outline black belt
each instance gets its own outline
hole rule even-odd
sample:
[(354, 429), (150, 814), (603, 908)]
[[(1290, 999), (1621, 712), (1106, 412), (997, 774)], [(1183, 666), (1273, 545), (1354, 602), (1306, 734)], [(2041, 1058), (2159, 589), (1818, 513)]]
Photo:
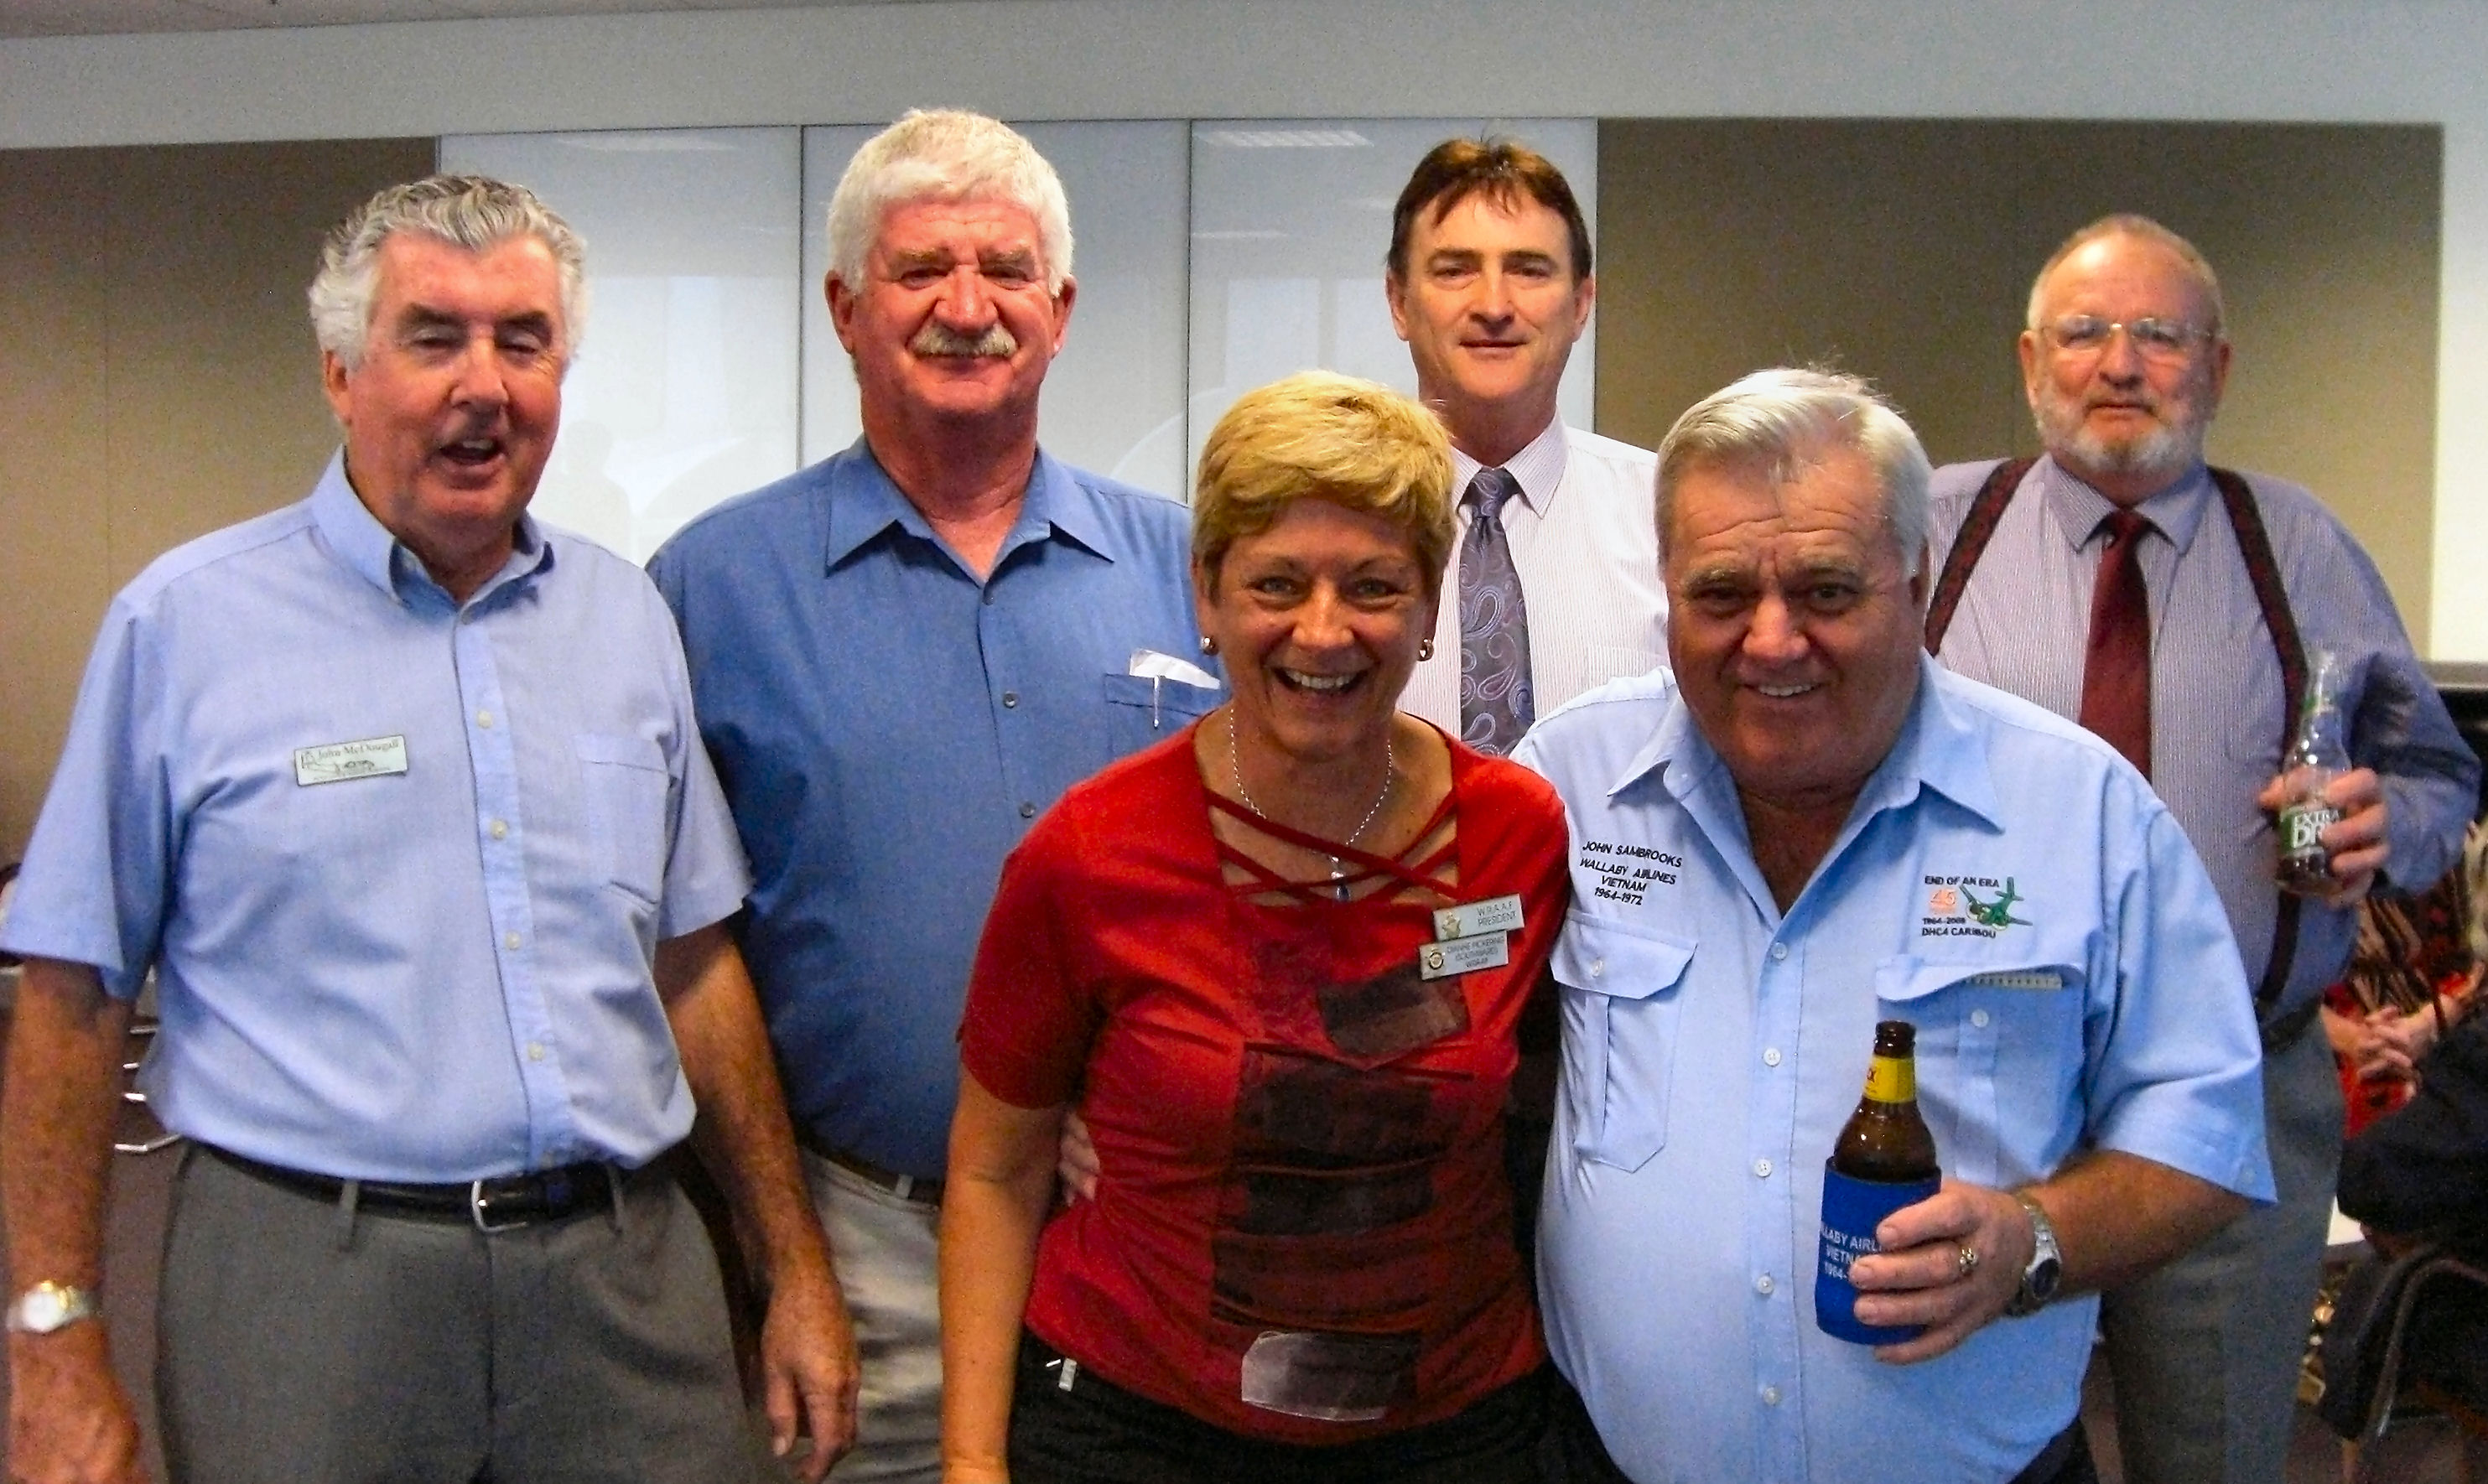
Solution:
[[(526, 1174), (438, 1185), (368, 1180), (354, 1182), (356, 1210), (430, 1219), (467, 1222), (488, 1233), (564, 1220), (582, 1214), (612, 1211), (623, 1172), (616, 1166), (591, 1161)], [(266, 1184), (332, 1204), (343, 1199), (347, 1180), (268, 1164), (206, 1143), (199, 1147), (237, 1170)]]
[(2089, 1452), (2081, 1419), (2078, 1416), (2075, 1421), (2047, 1444), (2028, 1466), (2014, 1477), (2010, 1484), (2096, 1484), (2099, 1474)]
[(934, 1205), (941, 1203), (946, 1183), (942, 1178), (915, 1177), (891, 1170), (854, 1154), (832, 1147), (808, 1130), (798, 1126), (797, 1141), (804, 1149), (832, 1163), (902, 1199)]

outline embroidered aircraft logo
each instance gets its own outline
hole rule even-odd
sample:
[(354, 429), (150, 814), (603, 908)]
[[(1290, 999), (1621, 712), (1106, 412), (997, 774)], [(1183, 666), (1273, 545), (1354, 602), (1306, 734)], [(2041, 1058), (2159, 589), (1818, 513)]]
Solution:
[(2025, 920), (2012, 916), (2010, 910), (2013, 905), (2020, 900), (2013, 878), (2008, 877), (2001, 894), (1992, 902), (1981, 902), (1975, 893), (1964, 887), (1962, 893), (1966, 902), (1968, 914), (1973, 920), (1984, 926), (2000, 929), (2012, 925), (2032, 925)]

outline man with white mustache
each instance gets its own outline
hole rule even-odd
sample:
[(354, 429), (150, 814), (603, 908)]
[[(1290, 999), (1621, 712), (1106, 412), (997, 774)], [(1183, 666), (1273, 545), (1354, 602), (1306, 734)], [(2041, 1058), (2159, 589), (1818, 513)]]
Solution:
[(863, 1362), (857, 1445), (836, 1479), (938, 1478), (940, 1374), (935, 1231), (959, 1073), (955, 1041), (973, 952), (1006, 853), (1063, 790), (1126, 752), (1179, 732), (1220, 697), (1202, 671), (1188, 581), (1189, 527), (1181, 505), (1060, 463), (1037, 447), (1037, 397), (1075, 301), (1068, 206), (1056, 173), (1017, 132), (973, 113), (911, 113), (859, 151), (829, 210), (828, 306), (857, 373), (863, 434), (849, 450), (705, 515), (670, 541), (650, 566), (682, 629), (701, 728), (749, 854), (755, 882), (739, 923)]
[[(2150, 777), (2208, 866), (2245, 958), (2264, 1039), (2267, 1135), (2279, 1196), (2161, 1272), (2105, 1297), (2103, 1312), (2126, 1477), (2140, 1484), (2272, 1484), (2280, 1479), (2341, 1140), (2343, 1103), (2317, 1010), (2354, 944), (2357, 903), (2376, 884), (2423, 889), (2452, 862), (2476, 797), (2478, 769), (2416, 659), (2387, 588), (2350, 533), (2304, 488), (2206, 466), (2202, 449), (2231, 365), (2218, 277), (2192, 244), (2146, 217), (2113, 214), (2077, 232), (2037, 275), (2018, 353), (2045, 454), (2037, 461), (1954, 464), (1934, 475), (1933, 546), (1945, 559), (1929, 615), (1928, 644), (1952, 670), (2013, 691), (2101, 732)], [(2325, 791), (2343, 817), (2321, 832), (2332, 877), (2321, 894), (2291, 898), (2276, 885), (2273, 812), (2285, 800), (2278, 770), (2305, 655), (2321, 647), (2341, 658), (2346, 685), (2338, 699), (2354, 766)]]

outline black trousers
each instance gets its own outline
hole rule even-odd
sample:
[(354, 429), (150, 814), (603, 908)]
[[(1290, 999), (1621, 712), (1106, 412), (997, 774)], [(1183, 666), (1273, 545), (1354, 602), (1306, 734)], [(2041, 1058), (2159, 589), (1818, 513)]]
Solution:
[(1080, 1368), (1066, 1390), (1059, 1351), (1024, 1333), (1018, 1359), (1017, 1386), (1008, 1439), (1008, 1462), (1015, 1484), (1538, 1484), (1547, 1396), (1556, 1376), (1550, 1365), (1505, 1386), (1450, 1418), (1380, 1437), (1330, 1445), (1295, 1445), (1245, 1438), (1123, 1389)]

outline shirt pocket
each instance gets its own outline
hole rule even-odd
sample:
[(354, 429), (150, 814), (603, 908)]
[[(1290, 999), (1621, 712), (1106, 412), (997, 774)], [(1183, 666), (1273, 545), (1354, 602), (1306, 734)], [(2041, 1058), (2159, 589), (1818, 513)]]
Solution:
[(1171, 737), (1213, 709), (1222, 697), (1222, 689), (1196, 686), (1176, 679), (1109, 673), (1102, 676), (1107, 726), (1107, 743), (1112, 757), (1120, 757)]
[(578, 734), (573, 741), (581, 768), (583, 802), (596, 856), (611, 885), (652, 907), (660, 904), (668, 847), (667, 807), (671, 779), (663, 748), (653, 741), (636, 736), (609, 734)]
[(1572, 910), (1554, 948), (1550, 971), (1569, 992), (1562, 998), (1565, 1019), (1563, 1088), (1579, 1156), (1628, 1171), (1638, 1168), (1665, 1145), (1683, 975), (1696, 944), (1629, 928), (1617, 920)]
[(2078, 1105), (2085, 1051), (2082, 1034), (2083, 976), (2070, 965), (2018, 961), (1933, 964), (1903, 954), (1876, 966), (1878, 1019), (1907, 1021), (1915, 1027), (1916, 1082), (1921, 1110), (1935, 1138), (1938, 1162), (1946, 1175), (1998, 1188), (2046, 1176), (2050, 1171), (2039, 1167), (2040, 1152), (2059, 1141), (2060, 1124)]

